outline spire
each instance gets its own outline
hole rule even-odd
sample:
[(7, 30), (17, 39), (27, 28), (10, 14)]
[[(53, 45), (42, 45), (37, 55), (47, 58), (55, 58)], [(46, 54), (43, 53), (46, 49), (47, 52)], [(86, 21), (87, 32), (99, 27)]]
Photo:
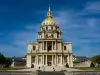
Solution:
[(49, 12), (50, 10), (50, 3), (49, 5)]
[(52, 18), (52, 12), (50, 10), (50, 3), (49, 5), (49, 9), (47, 13), (47, 18)]

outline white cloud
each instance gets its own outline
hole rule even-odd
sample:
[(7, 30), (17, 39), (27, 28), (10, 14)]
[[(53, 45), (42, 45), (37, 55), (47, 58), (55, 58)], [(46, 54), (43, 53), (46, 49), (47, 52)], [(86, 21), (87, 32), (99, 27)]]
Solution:
[(88, 2), (86, 7), (85, 10), (90, 11), (100, 11), (100, 1), (96, 1), (98, 2)]
[[(73, 52), (78, 55), (86, 55), (90, 56), (91, 55), (100, 54), (99, 51), (100, 47), (99, 46), (95, 46), (94, 43), (98, 41), (100, 44), (100, 33), (97, 33), (97, 28), (99, 28), (98, 25), (100, 20), (98, 20), (94, 18), (84, 18), (81, 16), (87, 14), (86, 10), (87, 11), (91, 12), (89, 11), (93, 10), (92, 11), (96, 10), (94, 9), (99, 10), (99, 5), (95, 3), (96, 4), (88, 3), (84, 8), (84, 9), (78, 12), (73, 11), (69, 10), (60, 10), (56, 12), (54, 12), (54, 18), (56, 19), (57, 23), (60, 27), (62, 31), (62, 36), (64, 40), (65, 41), (69, 41), (70, 39), (71, 43), (72, 41), (73, 47), (78, 47), (75, 49), (73, 48)], [(2, 52), (4, 52), (3, 50), (9, 50), (10, 54), (11, 52), (15, 52), (17, 56), (18, 55), (24, 55), (26, 53), (27, 47), (27, 43), (30, 41), (36, 41), (37, 37), (37, 32), (39, 31), (39, 27), (41, 23), (35, 23), (37, 24), (33, 24), (25, 25), (25, 30), (23, 31), (16, 32), (9, 34), (11, 35), (13, 39), (12, 40), (12, 44), (6, 45), (0, 45), (0, 47), (2, 50)], [(87, 38), (94, 38), (92, 39), (84, 39), (84, 37)], [(96, 50), (96, 52), (93, 51)], [(41, 17), (40, 18), (41, 20)], [(96, 40), (93, 40), (94, 39)]]

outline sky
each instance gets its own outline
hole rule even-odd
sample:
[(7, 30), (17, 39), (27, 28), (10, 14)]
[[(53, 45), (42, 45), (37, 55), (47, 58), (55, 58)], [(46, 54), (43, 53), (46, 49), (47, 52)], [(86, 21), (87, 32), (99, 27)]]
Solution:
[(37, 39), (37, 33), (39, 30), (40, 25), (45, 18), (48, 10), (49, 4), (50, 4), (53, 17), (56, 21), (62, 31), (62, 37), (63, 41), (71, 41), (72, 43), (72, 50), (74, 55), (83, 56), (91, 56), (100, 54), (100, 0), (0, 0), (0, 52), (4, 54), (6, 56), (24, 56), (26, 53), (29, 41), (36, 41)]

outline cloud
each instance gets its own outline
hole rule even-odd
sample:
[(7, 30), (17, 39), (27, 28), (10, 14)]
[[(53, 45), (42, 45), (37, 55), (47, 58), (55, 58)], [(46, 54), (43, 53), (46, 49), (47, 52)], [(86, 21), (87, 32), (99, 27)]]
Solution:
[[(87, 3), (87, 4), (84, 8), (84, 9), (78, 12), (74, 11), (70, 12), (65, 10), (66, 11), (62, 11), (58, 12), (58, 15), (60, 16), (55, 16), (55, 18), (62, 31), (63, 35), (62, 36), (64, 40), (65, 41), (69, 40), (72, 41), (73, 45), (73, 52), (78, 55), (85, 55), (90, 56), (95, 55), (100, 53), (99, 50), (100, 48), (98, 44), (100, 44), (100, 38), (99, 40), (100, 36), (99, 29), (98, 27), (100, 27), (99, 25), (100, 23), (100, 18), (96, 18), (95, 16), (93, 17), (92, 15), (92, 18), (89, 14), (88, 16), (88, 13), (93, 13), (93, 12), (95, 13), (94, 14), (98, 13), (100, 8), (99, 9), (99, 5), (100, 1), (98, 4), (98, 2), (93, 3), (95, 4), (91, 3)], [(88, 17), (84, 17), (85, 14), (86, 16), (86, 13)], [(84, 37), (86, 38), (90, 38), (88, 39), (84, 39)], [(95, 50), (98, 52), (93, 51)], [(76, 48), (76, 49), (74, 48), (75, 46)], [(93, 11), (95, 11), (97, 12), (95, 12)], [(97, 3), (97, 6), (96, 4)], [(88, 11), (90, 12), (87, 12)]]
[(87, 2), (87, 5), (85, 9), (86, 11), (90, 11), (93, 12), (91, 11), (96, 12), (94, 11), (100, 12), (100, 1), (96, 1), (98, 2)]
[[(100, 50), (99, 52), (100, 46), (99, 48), (100, 42), (100, 24), (99, 26), (100, 22), (100, 18), (99, 17), (97, 18), (95, 17), (96, 15), (93, 16), (94, 13), (95, 14), (99, 12), (99, 4), (100, 2), (87, 2), (84, 7), (84, 8), (79, 11), (75, 11), (74, 9), (68, 10), (67, 9), (59, 10), (56, 11), (56, 9), (53, 13), (54, 17), (57, 22), (57, 23), (60, 27), (62, 31), (62, 37), (63, 41), (71, 41), (72, 43), (73, 49), (73, 53), (77, 55), (83, 55), (90, 56), (98, 54), (100, 54)], [(7, 44), (0, 44), (0, 49), (1, 49), (0, 51), (4, 53), (5, 54), (10, 56), (10, 55), (14, 56), (13, 55), (17, 56), (24, 55), (26, 53), (27, 47), (27, 43), (30, 41), (36, 41), (37, 37), (37, 33), (39, 30), (40, 25), (42, 21), (41, 22), (24, 25), (23, 26), (24, 30), (20, 30), (12, 32), (5, 37), (9, 38), (9, 42), (11, 43)], [(44, 13), (46, 14), (46, 12), (42, 11), (42, 13), (40, 13), (41, 11), (37, 13), (38, 15), (43, 14), (43, 16), (45, 16)], [(43, 18), (39, 16), (39, 21)], [(4, 34), (2, 33), (0, 33), (0, 36)], [(89, 14), (89, 13), (93, 13), (93, 14)], [(35, 20), (33, 21), (35, 22)]]

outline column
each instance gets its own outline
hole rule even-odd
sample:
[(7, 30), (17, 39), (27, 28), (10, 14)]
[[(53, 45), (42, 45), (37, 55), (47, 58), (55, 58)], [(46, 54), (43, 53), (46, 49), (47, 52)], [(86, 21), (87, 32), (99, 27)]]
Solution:
[(43, 42), (43, 51), (44, 49), (44, 40)]
[(56, 40), (55, 42), (55, 51), (56, 49)]
[(53, 65), (53, 54), (52, 56), (52, 67)]
[(38, 54), (37, 56), (37, 66), (38, 64)]
[(36, 65), (36, 60), (37, 60), (35, 55), (35, 63)]
[(57, 62), (56, 62), (58, 66), (58, 54), (57, 56)]
[(43, 62), (42, 58), (42, 54), (41, 57), (41, 66), (42, 64), (42, 60)]
[(47, 65), (47, 54), (46, 56), (46, 67)]
[(47, 40), (46, 42), (46, 51), (47, 49)]
[(62, 54), (61, 56), (61, 66), (62, 64)]
[(42, 51), (43, 49), (43, 41), (42, 43)]
[(70, 65), (69, 58), (70, 58), (69, 55), (68, 53), (67, 60), (68, 65)]
[(63, 59), (63, 64), (64, 66), (64, 54), (62, 58), (63, 58), (62, 61)]
[(56, 53), (55, 56), (55, 66), (57, 64), (56, 61)]
[(43, 63), (42, 63), (44, 66), (44, 54), (43, 57), (43, 61), (42, 59)]
[(53, 40), (52, 42), (52, 51), (53, 49)]

